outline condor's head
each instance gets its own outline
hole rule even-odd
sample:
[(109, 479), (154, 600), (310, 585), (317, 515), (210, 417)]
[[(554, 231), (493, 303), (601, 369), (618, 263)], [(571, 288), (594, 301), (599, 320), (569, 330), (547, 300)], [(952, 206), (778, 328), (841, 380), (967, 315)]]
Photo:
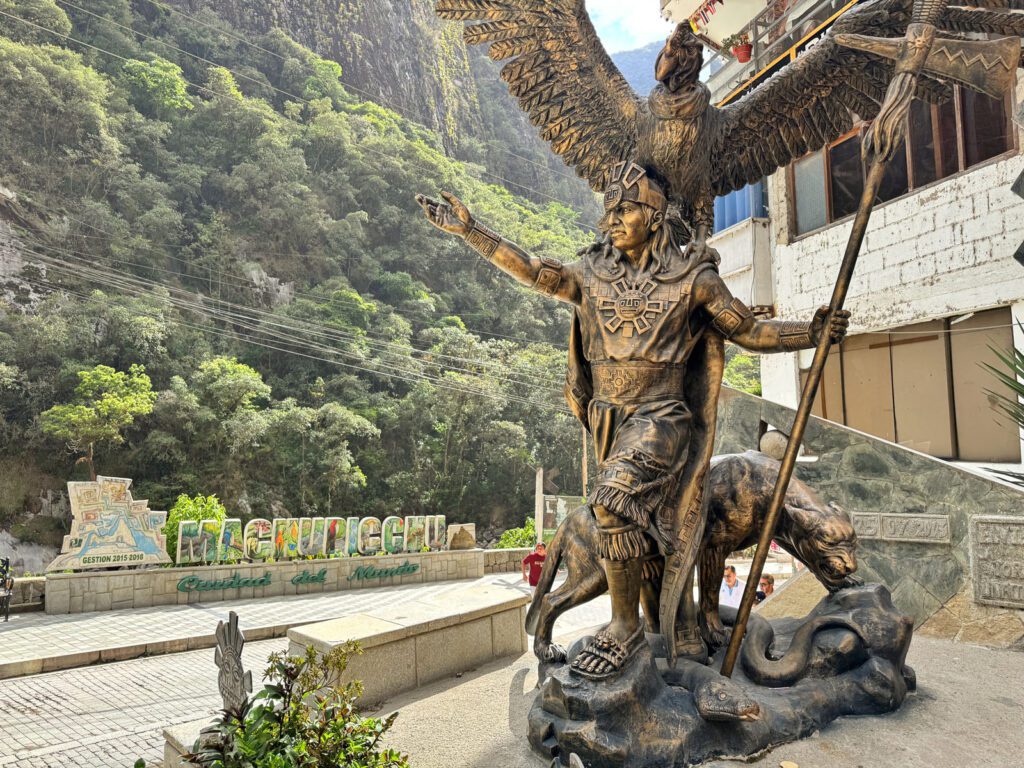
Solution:
[(675, 31), (668, 39), (657, 59), (654, 77), (671, 92), (676, 93), (695, 84), (698, 80), (703, 61), (703, 45), (693, 33), (687, 21), (678, 25)]

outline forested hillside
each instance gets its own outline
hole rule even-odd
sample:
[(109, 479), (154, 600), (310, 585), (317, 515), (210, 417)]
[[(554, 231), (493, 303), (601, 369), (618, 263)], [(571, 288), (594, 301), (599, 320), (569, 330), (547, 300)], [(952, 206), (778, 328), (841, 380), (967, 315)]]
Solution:
[[(509, 102), (494, 72), (466, 88), (464, 50), (447, 32), (434, 42), (450, 49), (449, 86), (424, 99), (432, 118), (417, 123), (347, 88), (344, 67), (307, 49), (273, 25), (285, 22), (324, 49), (350, 22), (367, 47), (379, 46), (384, 27), (365, 26), (385, 0), (368, 0), (361, 13), (320, 16), (322, 26), (294, 22), (320, 1), (258, 4), (273, 14), (240, 30), (197, 2), (176, 6), (141, 0), (0, 0), (0, 527), (23, 539), (60, 543), (61, 527), (33, 514), (71, 479), (87, 479), (90, 457), (98, 473), (134, 477), (136, 496), (166, 510), (179, 494), (217, 494), (235, 516), (437, 514), (499, 528), (517, 524), (532, 510), (535, 466), (558, 470), (557, 484), (567, 493), (580, 492), (581, 431), (561, 398), (568, 310), (514, 285), (461, 244), (429, 227), (413, 199), (416, 192), (456, 191), (484, 221), (537, 254), (569, 259), (593, 237), (593, 200), (584, 189), (577, 207), (552, 198), (576, 185), (548, 155), (518, 161), (518, 183), (506, 182), (492, 163), (511, 161), (498, 138), (527, 131), (517, 109), (497, 119)], [(404, 65), (377, 63), (357, 50), (363, 79), (394, 77), (393, 88), (379, 97), (411, 103), (436, 60), (418, 68), (409, 51), (435, 32), (395, 39)], [(375, 25), (433, 25), (416, 0), (413, 15), (372, 20)], [(478, 111), (494, 128), (457, 134)], [(252, 4), (223, 3), (227, 16), (241, 18)]]
[(568, 312), (503, 280), (460, 243), (430, 229), (413, 201), (415, 192), (457, 191), (486, 222), (539, 254), (568, 258), (592, 236), (569, 206), (512, 195), (484, 167), (450, 159), (438, 134), (352, 93), (342, 85), (344, 70), (273, 29), (259, 35), (232, 28), (207, 14), (199, 24), (159, 3), (106, 0), (84, 4), (46, 0), (0, 0), (0, 191), (0, 240), (0, 528), (9, 527), (38, 505), (39, 492), (88, 473), (39, 415), (82, 398), (79, 371), (94, 371), (94, 382), (142, 365), (156, 395), (154, 407), (113, 438), (94, 445), (97, 472), (136, 478), (136, 495), (165, 510), (179, 493), (217, 493), (237, 515), (442, 513), (455, 520), (516, 524), (532, 508), (534, 465), (560, 468), (562, 488), (578, 492), (580, 432), (560, 397)]
[(441, 21), (434, 12), (435, 0), (167, 0), (167, 5), (181, 10), (200, 23), (221, 24), (221, 19), (247, 32), (264, 33), (276, 27), (316, 53), (341, 64), (344, 84), (356, 93), (395, 110), (437, 132), (445, 149), (459, 159), (481, 163), (515, 193), (542, 203), (555, 197), (591, 214), (598, 212), (591, 191), (544, 144), (498, 78), (499, 65), (487, 58), (485, 47), (464, 44), (461, 25)]

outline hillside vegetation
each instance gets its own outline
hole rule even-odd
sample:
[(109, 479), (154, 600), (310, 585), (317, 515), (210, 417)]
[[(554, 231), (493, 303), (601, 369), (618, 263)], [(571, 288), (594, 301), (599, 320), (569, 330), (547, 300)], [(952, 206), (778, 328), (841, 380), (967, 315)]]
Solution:
[[(500, 137), (525, 131), (518, 110), (497, 119), (508, 99), (492, 69), (473, 86), (428, 91), (426, 127), (347, 89), (345, 69), (293, 40), (283, 26), (330, 52), (335, 31), (376, 55), (380, 24), (369, 11), (392, 2), (340, 3), (319, 29), (304, 11), (320, 4), (153, 2), (146, 0), (0, 0), (0, 529), (27, 532), (41, 493), (96, 472), (135, 479), (135, 496), (167, 510), (180, 495), (216, 495), (232, 516), (434, 514), (502, 529), (520, 523), (533, 507), (534, 467), (545, 466), (565, 493), (580, 493), (581, 432), (561, 397), (569, 311), (517, 286), (460, 244), (427, 225), (413, 197), (447, 188), (459, 194), (482, 220), (536, 254), (569, 259), (592, 238), (594, 199), (572, 179), (528, 159), (512, 162)], [(112, 386), (129, 375), (156, 394), (115, 424), (103, 424)], [(405, 47), (425, 46), (434, 29), (418, 0), (411, 5), (417, 30)], [(443, 34), (433, 44), (450, 48), (448, 75), (465, 74), (465, 49)], [(396, 80), (380, 98), (409, 104), (411, 89)], [(430, 81), (401, 50), (409, 77)], [(214, 6), (236, 21), (249, 18), (245, 30), (214, 14)], [(379, 76), (380, 64), (362, 71), (363, 80)]]
[(568, 205), (530, 201), (495, 184), (484, 167), (450, 159), (438, 134), (347, 91), (340, 65), (311, 53), (278, 30), (244, 35), (220, 20), (195, 23), (157, 3), (104, 0), (80, 6), (51, 0), (0, 0), (0, 185), (17, 196), (0, 207), (0, 249), (24, 267), (0, 278), (0, 470), (0, 527), (6, 527), (34, 505), (39, 478), (58, 489), (68, 477), (86, 477), (63, 442), (41, 431), (39, 415), (55, 405), (73, 402), (79, 372), (101, 364), (122, 372), (141, 364), (158, 394), (154, 409), (127, 428), (123, 443), (97, 448), (96, 471), (135, 478), (137, 496), (164, 510), (181, 494), (217, 494), (232, 515), (445, 513), (450, 519), (502, 524), (519, 521), (532, 504), (534, 465), (560, 468), (562, 486), (578, 492), (580, 432), (560, 398), (568, 311), (512, 285), (460, 244), (428, 227), (412, 195), (448, 188), (460, 194), (485, 222), (537, 253), (569, 259), (591, 236)]

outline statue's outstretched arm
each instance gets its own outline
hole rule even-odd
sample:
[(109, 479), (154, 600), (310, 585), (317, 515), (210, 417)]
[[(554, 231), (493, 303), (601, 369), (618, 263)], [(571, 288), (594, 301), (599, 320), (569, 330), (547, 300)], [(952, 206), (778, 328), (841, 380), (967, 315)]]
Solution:
[(442, 192), (445, 202), (437, 201), (422, 195), (417, 195), (416, 200), (423, 209), (426, 217), (435, 227), (462, 238), (484, 258), (522, 284), (548, 296), (552, 296), (568, 303), (579, 304), (581, 299), (581, 284), (579, 270), (575, 264), (564, 265), (559, 260), (548, 257), (532, 257), (516, 245), (475, 221), (468, 209), (457, 197), (447, 192)]
[[(709, 269), (698, 276), (694, 286), (694, 299), (697, 306), (703, 307), (711, 319), (712, 324), (725, 338), (749, 350), (760, 352), (780, 352), (814, 348), (826, 324), (828, 307), (819, 307), (811, 321), (757, 320), (745, 304), (734, 297), (716, 272)], [(833, 343), (840, 343), (847, 333), (850, 313), (841, 309), (830, 322), (830, 332)]]

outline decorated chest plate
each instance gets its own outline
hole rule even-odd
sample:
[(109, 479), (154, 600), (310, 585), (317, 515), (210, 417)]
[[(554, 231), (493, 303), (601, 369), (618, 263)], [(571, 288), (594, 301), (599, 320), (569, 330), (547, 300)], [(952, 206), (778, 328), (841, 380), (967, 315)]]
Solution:
[(679, 301), (680, 291), (679, 283), (665, 284), (640, 275), (635, 281), (623, 276), (610, 283), (592, 279), (588, 281), (588, 292), (602, 324), (607, 331), (621, 334), (626, 338), (646, 334), (657, 325), (659, 317)]

